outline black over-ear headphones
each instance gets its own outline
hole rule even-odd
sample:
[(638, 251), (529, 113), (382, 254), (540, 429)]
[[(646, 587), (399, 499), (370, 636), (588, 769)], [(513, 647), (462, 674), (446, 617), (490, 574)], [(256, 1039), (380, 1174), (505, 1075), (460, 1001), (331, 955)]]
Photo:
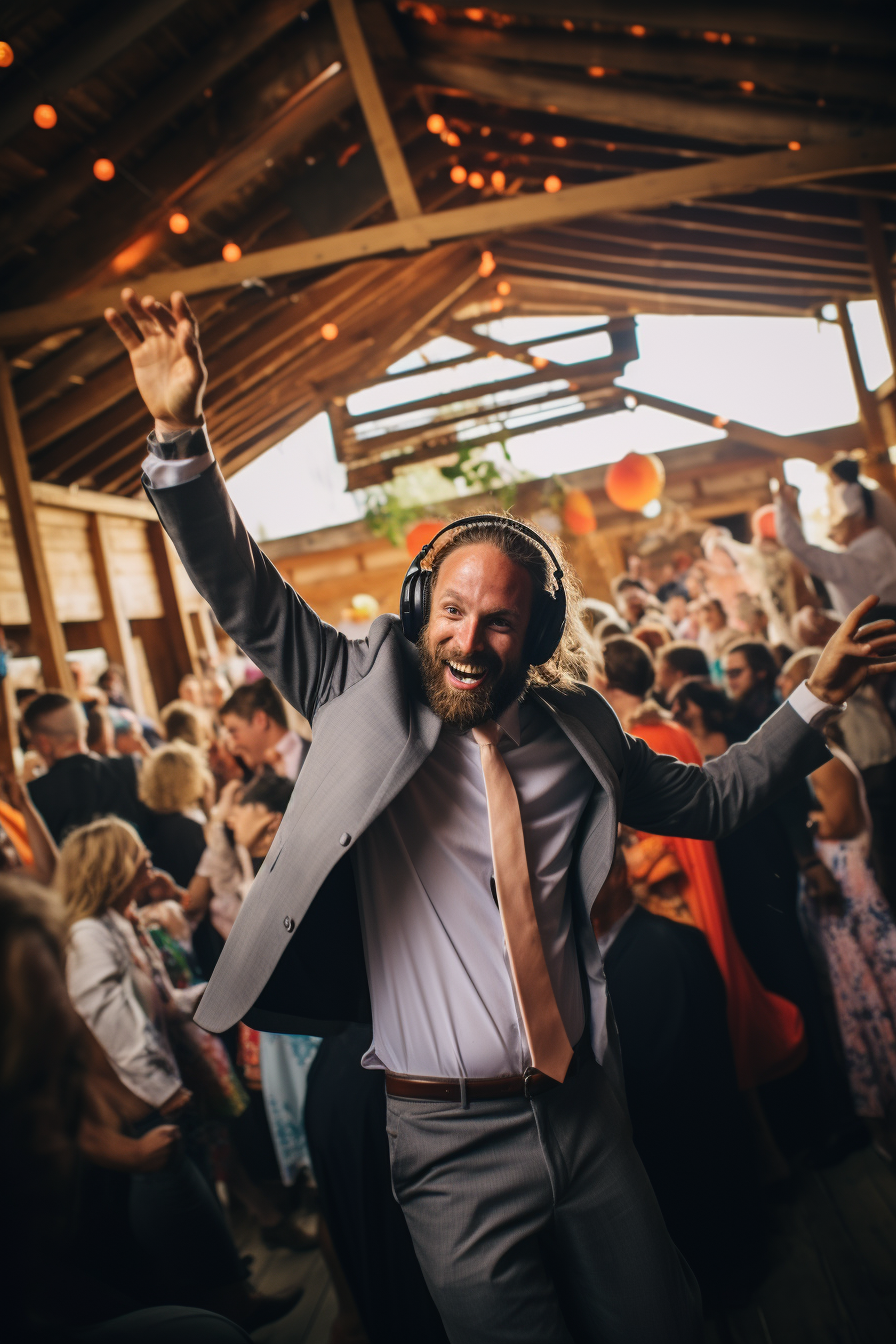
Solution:
[(519, 520), (493, 515), (474, 515), (447, 524), (421, 549), (408, 568), (401, 588), (400, 613), (402, 632), (411, 642), (416, 642), (428, 618), (432, 579), (431, 570), (422, 568), (422, 563), (440, 537), (448, 532), (481, 523), (508, 527), (525, 534), (546, 553), (553, 565), (552, 577), (556, 586), (554, 593), (544, 592), (534, 604), (527, 640), (526, 656), (532, 665), (537, 666), (547, 662), (559, 644), (565, 628), (567, 610), (562, 568), (553, 552), (538, 533)]

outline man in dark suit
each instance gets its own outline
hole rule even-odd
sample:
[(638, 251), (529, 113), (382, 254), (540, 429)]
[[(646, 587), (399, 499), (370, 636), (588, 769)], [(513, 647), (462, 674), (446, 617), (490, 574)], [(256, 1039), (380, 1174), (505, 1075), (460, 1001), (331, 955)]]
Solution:
[(713, 838), (731, 829), (828, 757), (818, 724), (861, 682), (885, 635), (858, 646), (853, 636), (870, 600), (841, 628), (811, 677), (756, 736), (701, 769), (662, 757), (626, 734), (602, 697), (577, 682), (576, 588), (547, 539), (503, 517), (463, 523), (409, 575), (401, 617), (380, 616), (365, 640), (351, 640), (320, 621), (257, 548), (232, 506), (206, 436), (201, 405), (206, 378), (195, 321), (182, 293), (167, 306), (124, 290), (126, 317), (107, 309), (107, 318), (129, 352), (138, 387), (156, 423), (144, 468), (146, 489), (190, 576), (225, 630), (313, 726), (313, 741), (280, 829), (239, 915), (196, 1017), (204, 1028), (222, 1032), (242, 1017), (261, 1027), (313, 1031), (308, 1018), (360, 1019), (372, 1003), (373, 1042), (363, 1062), (385, 1071), (392, 1184), (449, 1339), (466, 1344), (567, 1344), (600, 1338), (603, 1344), (689, 1344), (702, 1336), (698, 1288), (670, 1240), (632, 1140), (622, 1104), (617, 1045), (589, 909), (612, 864), (618, 817), (643, 830)]
[(626, 1092), (635, 1145), (647, 1171), (672, 1238), (694, 1271), (706, 1300), (724, 1302), (752, 1284), (763, 1261), (764, 1236), (760, 1195), (748, 1115), (738, 1087), (727, 1021), (725, 985), (702, 931), (634, 906), (621, 844), (610, 873), (592, 907), (591, 920), (603, 960), (619, 1033)]
[(58, 692), (48, 692), (32, 700), (23, 717), (30, 741), (48, 766), (47, 773), (32, 780), (28, 786), (31, 799), (58, 845), (67, 832), (100, 816), (114, 815), (132, 823), (146, 837), (149, 812), (138, 799), (136, 767), (133, 757), (107, 758), (89, 753), (86, 743), (86, 721), (80, 704)]

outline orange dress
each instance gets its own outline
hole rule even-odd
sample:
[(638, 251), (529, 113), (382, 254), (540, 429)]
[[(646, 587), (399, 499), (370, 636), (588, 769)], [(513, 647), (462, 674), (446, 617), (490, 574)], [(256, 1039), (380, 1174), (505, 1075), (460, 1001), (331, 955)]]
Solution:
[[(704, 933), (726, 983), (728, 1022), (740, 1088), (750, 1089), (793, 1071), (805, 1058), (806, 1046), (804, 1022), (796, 1005), (765, 989), (740, 947), (731, 923), (716, 853), (711, 841), (669, 836), (664, 842), (674, 851), (686, 879), (682, 894), (696, 926)], [(634, 723), (628, 731), (646, 742), (655, 752), (676, 757), (684, 763), (702, 764), (701, 753), (687, 731), (678, 725), (657, 719)]]
[(0, 800), (0, 822), (22, 865), (29, 868), (34, 862), (32, 852), (27, 833), (27, 829), (23, 815), (19, 810)]

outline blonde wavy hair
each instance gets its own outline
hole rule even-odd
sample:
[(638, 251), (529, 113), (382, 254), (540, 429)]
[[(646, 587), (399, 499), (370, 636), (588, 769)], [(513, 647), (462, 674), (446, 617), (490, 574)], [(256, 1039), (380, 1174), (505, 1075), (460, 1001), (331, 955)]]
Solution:
[[(548, 549), (556, 556), (562, 575), (562, 585), (566, 598), (566, 624), (558, 647), (546, 663), (531, 666), (527, 685), (568, 691), (582, 691), (581, 683), (587, 676), (586, 634), (580, 613), (582, 592), (578, 577), (569, 563), (557, 538), (549, 537), (528, 520), (513, 519), (511, 515), (494, 513), (494, 521), (465, 524), (463, 518), (457, 519), (457, 528), (436, 551), (431, 561), (432, 591), (440, 568), (449, 555), (466, 545), (485, 544), (493, 546), (529, 573), (533, 586), (533, 614), (538, 602), (546, 600), (556, 590)], [(525, 522), (539, 538), (540, 545), (516, 528), (501, 525), (506, 520)]]
[(159, 813), (176, 813), (196, 804), (203, 796), (206, 783), (206, 769), (201, 754), (186, 741), (176, 740), (155, 749), (144, 762), (140, 772), (139, 792), (141, 800), (153, 811)]
[(64, 903), (66, 919), (69, 926), (78, 920), (101, 916), (118, 899), (133, 880), (148, 851), (133, 826), (117, 817), (104, 817), (71, 831), (62, 843), (54, 884)]

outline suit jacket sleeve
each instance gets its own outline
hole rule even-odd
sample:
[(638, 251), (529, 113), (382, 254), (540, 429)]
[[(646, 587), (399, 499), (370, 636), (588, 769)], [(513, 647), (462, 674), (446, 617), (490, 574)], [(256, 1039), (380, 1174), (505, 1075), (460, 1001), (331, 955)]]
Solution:
[(223, 629), (274, 683), (290, 703), (310, 720), (323, 703), (346, 690), (368, 671), (374, 657), (370, 641), (351, 641), (320, 619), (283, 578), (248, 533), (227, 492), (221, 472), (216, 464), (185, 484), (154, 490), (144, 476), (144, 486), (196, 589), (204, 596)]
[(809, 726), (786, 702), (745, 742), (735, 744), (721, 756), (701, 766), (685, 764), (670, 756), (658, 755), (639, 739), (628, 738), (628, 752), (623, 774), (624, 797), (620, 817), (624, 823), (642, 831), (711, 840), (718, 839), (745, 823), (831, 757), (822, 734)]

